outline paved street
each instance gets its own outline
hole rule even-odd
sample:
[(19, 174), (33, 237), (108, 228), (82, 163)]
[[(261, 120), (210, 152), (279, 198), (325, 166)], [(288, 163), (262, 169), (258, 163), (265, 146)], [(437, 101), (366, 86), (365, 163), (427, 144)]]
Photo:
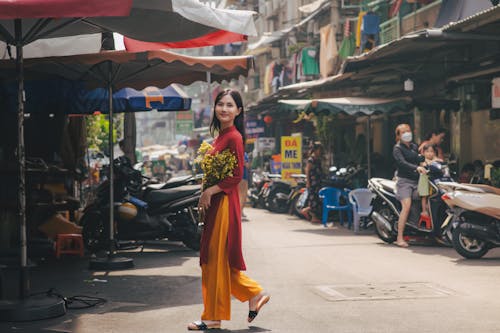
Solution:
[[(500, 274), (500, 250), (491, 251), (483, 260), (469, 261), (461, 259), (453, 249), (425, 246), (413, 246), (406, 250), (382, 243), (372, 234), (354, 235), (351, 231), (337, 225), (328, 229), (285, 215), (271, 214), (263, 210), (246, 209), (251, 222), (244, 222), (244, 249), (249, 275), (260, 282), (272, 294), (272, 298), (249, 328), (246, 323), (247, 305), (233, 300), (233, 321), (223, 323), (223, 332), (478, 332), (500, 332), (500, 289), (498, 285)], [(55, 287), (64, 296), (85, 295), (107, 298), (106, 304), (90, 309), (69, 311), (64, 317), (30, 323), (0, 323), (0, 332), (25, 332), (185, 332), (187, 322), (198, 318), (202, 310), (200, 273), (197, 254), (176, 243), (160, 242), (145, 248), (143, 254), (133, 250), (125, 254), (135, 259), (136, 269), (117, 272), (90, 272), (86, 269), (88, 261), (68, 258), (62, 263), (49, 263), (33, 271), (33, 292)], [(96, 278), (107, 282), (85, 282)]]

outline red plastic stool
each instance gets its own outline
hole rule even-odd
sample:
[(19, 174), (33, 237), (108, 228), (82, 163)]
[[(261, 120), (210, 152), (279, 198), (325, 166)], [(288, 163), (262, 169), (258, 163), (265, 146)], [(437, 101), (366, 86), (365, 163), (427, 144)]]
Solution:
[(81, 234), (57, 234), (56, 238), (55, 247), (56, 256), (59, 260), (61, 254), (74, 254), (78, 255), (83, 258), (84, 254), (84, 250), (83, 239)]

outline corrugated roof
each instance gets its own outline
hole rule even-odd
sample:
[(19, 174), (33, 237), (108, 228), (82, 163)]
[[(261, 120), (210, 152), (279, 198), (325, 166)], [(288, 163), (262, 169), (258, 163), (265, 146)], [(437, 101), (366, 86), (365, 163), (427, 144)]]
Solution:
[(456, 22), (451, 22), (441, 28), (444, 31), (454, 31), (461, 30), (469, 25), (473, 25), (477, 24), (481, 20), (488, 20), (489, 22), (500, 21), (500, 5), (497, 5), (479, 12), (466, 18)]

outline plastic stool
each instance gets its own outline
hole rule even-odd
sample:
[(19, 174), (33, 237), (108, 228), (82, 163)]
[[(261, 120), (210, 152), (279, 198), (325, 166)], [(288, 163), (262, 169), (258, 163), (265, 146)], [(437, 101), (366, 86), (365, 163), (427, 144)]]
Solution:
[(57, 234), (56, 238), (55, 247), (56, 256), (59, 260), (61, 254), (74, 254), (78, 255), (83, 258), (84, 254), (84, 250), (83, 239), (81, 234)]
[(421, 214), (420, 217), (418, 224), (419, 228), (424, 227), (429, 230), (432, 229), (431, 217), (429, 215), (425, 214)]

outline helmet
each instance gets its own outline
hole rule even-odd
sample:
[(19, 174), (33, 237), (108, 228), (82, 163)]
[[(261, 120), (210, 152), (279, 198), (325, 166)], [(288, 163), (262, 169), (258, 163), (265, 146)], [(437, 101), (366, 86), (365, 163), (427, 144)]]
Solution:
[(131, 220), (137, 216), (137, 207), (133, 204), (129, 202), (123, 202), (118, 208), (118, 215), (120, 219), (127, 220)]

